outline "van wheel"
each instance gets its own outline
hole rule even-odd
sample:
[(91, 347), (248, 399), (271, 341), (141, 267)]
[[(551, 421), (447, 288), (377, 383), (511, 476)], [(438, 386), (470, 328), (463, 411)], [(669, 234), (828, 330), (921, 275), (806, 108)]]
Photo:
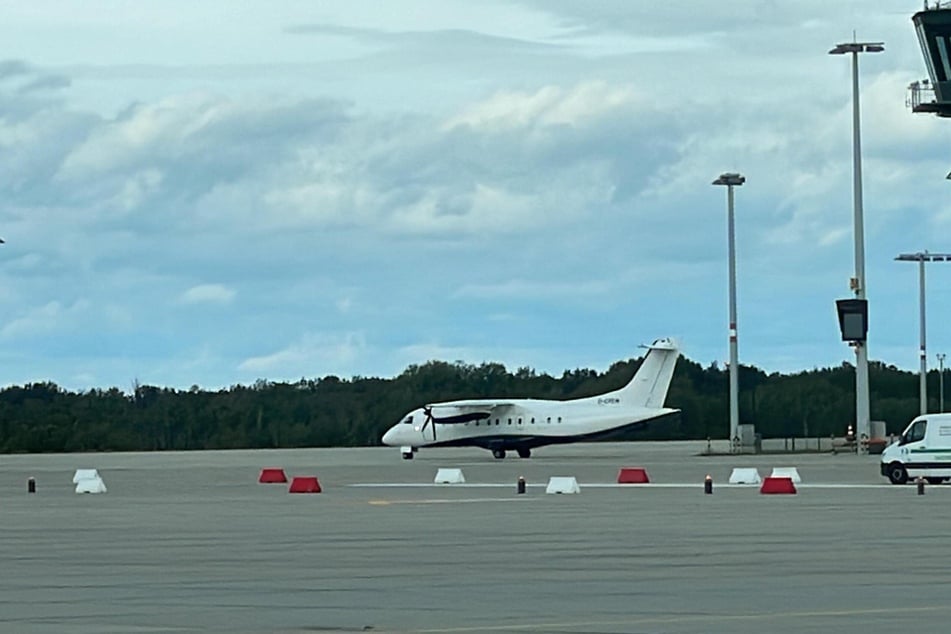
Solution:
[(906, 483), (908, 479), (907, 471), (901, 463), (894, 462), (889, 465), (887, 473), (888, 477), (892, 484), (902, 485)]
[(926, 478), (925, 478), (928, 483), (932, 485), (936, 485), (941, 484), (944, 480), (944, 478), (936, 477), (928, 477)]

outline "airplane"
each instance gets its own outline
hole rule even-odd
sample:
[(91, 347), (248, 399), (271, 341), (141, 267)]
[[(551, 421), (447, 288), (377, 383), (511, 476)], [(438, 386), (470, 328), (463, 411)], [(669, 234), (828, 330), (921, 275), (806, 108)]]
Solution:
[(383, 445), (400, 447), (403, 459), (411, 459), (420, 447), (474, 446), (490, 450), (496, 459), (504, 459), (507, 451), (515, 450), (520, 458), (530, 458), (532, 449), (543, 446), (601, 439), (629, 429), (644, 426), (651, 420), (681, 411), (663, 406), (679, 354), (678, 346), (671, 338), (655, 340), (649, 347), (645, 358), (629, 383), (620, 389), (595, 396), (566, 400), (512, 399), (487, 399), (461, 400), (426, 404), (406, 414), (382, 436)]

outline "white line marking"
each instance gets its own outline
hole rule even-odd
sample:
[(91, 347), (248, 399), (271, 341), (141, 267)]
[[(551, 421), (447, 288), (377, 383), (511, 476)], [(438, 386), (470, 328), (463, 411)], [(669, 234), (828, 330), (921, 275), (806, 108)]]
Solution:
[(368, 503), (372, 505), (383, 506), (394, 504), (414, 505), (421, 504), (440, 504), (485, 503), (516, 502), (520, 502), (524, 500), (537, 500), (542, 498), (521, 497), (523, 498), (482, 498), (460, 499), (431, 499), (409, 500), (372, 500)]
[[(499, 488), (516, 488), (516, 483), (470, 483), (460, 484), (410, 483), (353, 483), (346, 486), (358, 488), (460, 488), (480, 489)], [(659, 483), (637, 484), (597, 483), (587, 483), (578, 481), (581, 488), (614, 488), (635, 490), (642, 489), (703, 489), (703, 483)], [(859, 483), (800, 483), (795, 485), (797, 489), (878, 489), (911, 490), (911, 486), (897, 486), (886, 483), (877, 484)], [(759, 489), (761, 485), (757, 484), (714, 484), (714, 490), (747, 489)], [(951, 490), (951, 486), (933, 485), (927, 488), (931, 491), (945, 489)], [(527, 483), (526, 486), (532, 488), (543, 488), (547, 486), (547, 482), (541, 483)]]

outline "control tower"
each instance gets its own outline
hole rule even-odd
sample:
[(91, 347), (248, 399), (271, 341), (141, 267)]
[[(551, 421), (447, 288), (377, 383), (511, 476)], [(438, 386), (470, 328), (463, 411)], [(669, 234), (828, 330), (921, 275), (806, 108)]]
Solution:
[(932, 3), (925, 0), (924, 9), (912, 16), (919, 42), (930, 78), (913, 82), (908, 86), (909, 92), (907, 102), (913, 112), (934, 113), (941, 117), (951, 117), (951, 1), (936, 1)]

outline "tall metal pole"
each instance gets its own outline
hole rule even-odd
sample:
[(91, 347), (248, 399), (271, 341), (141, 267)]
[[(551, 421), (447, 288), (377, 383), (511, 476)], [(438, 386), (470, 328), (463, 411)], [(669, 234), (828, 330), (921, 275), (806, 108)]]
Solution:
[(737, 444), (739, 419), (738, 406), (738, 339), (736, 301), (735, 229), (734, 218), (734, 187), (731, 183), (728, 187), (728, 247), (729, 269), (729, 336), (730, 358), (729, 376), (730, 408), (730, 437), (733, 443)]
[(920, 414), (928, 413), (927, 382), (928, 369), (927, 365), (926, 326), (926, 281), (925, 266), (927, 262), (951, 262), (951, 253), (932, 253), (926, 250), (920, 252), (899, 254), (895, 259), (899, 261), (913, 261), (918, 263), (919, 269), (919, 307), (920, 337), (919, 348), (920, 370), (919, 380)]
[(944, 413), (944, 368), (943, 363), (946, 355), (942, 353), (937, 353), (937, 358), (939, 366), (939, 412)]
[(919, 387), (920, 397), (920, 414), (927, 414), (927, 369), (926, 346), (926, 318), (925, 295), (925, 260), (923, 257), (919, 262), (919, 293), (920, 315), (920, 383)]
[(939, 365), (939, 412), (944, 413), (944, 367), (943, 363), (945, 358), (945, 353), (938, 353), (937, 357)]
[[(855, 298), (866, 300), (864, 241), (861, 154), (858, 67), (858, 50), (853, 48), (852, 53), (853, 130), (853, 191), (854, 213), (855, 289)], [(856, 357), (856, 431), (859, 439), (868, 439), (870, 432), (870, 402), (868, 376), (868, 352), (867, 341), (855, 343)], [(860, 451), (864, 450), (860, 441)]]
[(735, 231), (734, 210), (734, 186), (742, 185), (745, 181), (745, 177), (736, 173), (725, 173), (712, 183), (718, 185), (726, 185), (728, 193), (728, 249), (729, 271), (729, 341), (730, 351), (729, 374), (729, 400), (730, 434), (731, 451), (736, 451), (739, 445), (738, 427), (739, 423), (738, 390), (738, 339), (736, 297)]
[[(857, 299), (866, 300), (862, 187), (859, 94), (858, 71), (858, 54), (865, 52), (884, 52), (884, 44), (880, 42), (854, 42), (838, 44), (828, 53), (839, 54), (852, 53), (853, 152), (853, 183), (855, 272), (851, 285)], [(856, 357), (856, 431), (860, 440), (859, 449), (861, 453), (867, 452), (866, 442), (870, 431), (867, 336), (865, 341), (854, 341)]]

